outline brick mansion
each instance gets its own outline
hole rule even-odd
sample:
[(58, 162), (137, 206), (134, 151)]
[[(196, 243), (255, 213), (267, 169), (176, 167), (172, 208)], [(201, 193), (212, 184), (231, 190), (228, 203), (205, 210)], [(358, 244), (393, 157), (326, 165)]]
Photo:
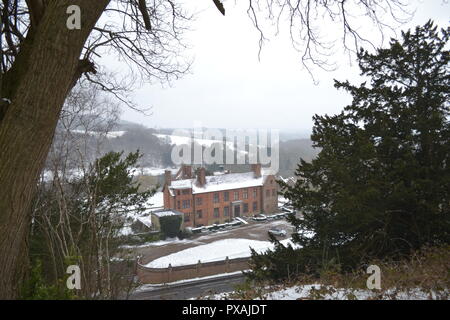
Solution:
[(222, 173), (218, 175), (206, 176), (205, 168), (199, 168), (198, 173), (195, 177), (191, 166), (183, 165), (174, 177), (170, 171), (165, 171), (165, 181), (163, 189), (164, 209), (172, 209), (183, 213), (183, 227), (196, 227), (224, 223), (230, 221), (236, 217), (251, 216), (260, 213), (272, 213), (277, 210), (278, 200), (278, 185), (273, 174), (264, 174), (260, 164), (251, 165), (252, 171), (243, 173)]

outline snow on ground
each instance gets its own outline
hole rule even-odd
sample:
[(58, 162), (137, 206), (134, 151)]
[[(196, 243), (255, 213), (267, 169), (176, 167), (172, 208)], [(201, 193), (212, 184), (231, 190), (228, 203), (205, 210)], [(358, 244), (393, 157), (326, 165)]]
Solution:
[[(316, 290), (322, 289), (320, 284), (312, 284), (310, 285), (296, 286), (272, 292), (265, 295), (264, 294), (264, 298), (270, 300), (293, 300), (311, 298), (311, 294)], [(345, 289), (335, 290), (333, 293), (323, 295), (323, 300), (344, 300), (348, 299), (347, 294)], [(355, 298), (359, 300), (363, 299), (367, 299), (369, 296), (366, 290), (355, 291)]]
[[(245, 239), (224, 239), (221, 240), (187, 249), (165, 256), (159, 258), (147, 264), (146, 266), (152, 268), (166, 268), (170, 264), (173, 266), (178, 266), (196, 264), (199, 260), (202, 262), (208, 262), (225, 260), (227, 256), (229, 259), (251, 257), (251, 252), (250, 248), (253, 248), (256, 252), (261, 253), (269, 249), (273, 249), (274, 245), (268, 241), (264, 241)], [(280, 242), (285, 245), (291, 243), (290, 239), (285, 239)]]
[[(380, 292), (376, 291), (357, 289), (334, 288), (331, 286), (323, 286), (319, 284), (308, 285), (296, 286), (272, 292), (265, 295), (263, 299), (274, 300), (288, 300), (309, 299), (338, 300), (345, 300), (354, 299), (358, 300), (379, 299)], [(436, 299), (436, 295), (433, 293), (430, 295), (417, 287), (416, 289), (409, 290), (409, 292), (404, 291), (396, 292), (391, 288), (382, 294), (383, 299), (410, 300), (417, 300)], [(314, 290), (319, 290), (322, 289), (329, 290), (329, 292), (318, 296), (314, 294)]]
[(194, 241), (186, 239), (181, 240), (177, 238), (168, 238), (165, 240), (155, 241), (149, 242), (139, 245), (125, 245), (121, 246), (121, 248), (128, 249), (141, 248), (155, 246), (163, 246), (168, 244), (185, 243), (194, 242)]
[[(76, 133), (81, 134), (91, 135), (95, 136), (104, 135), (104, 133), (102, 132), (91, 131), (79, 130), (71, 130), (72, 133)], [(116, 138), (121, 136), (125, 134), (127, 132), (125, 131), (111, 131), (106, 133), (106, 137), (109, 138)]]
[[(354, 299), (359, 300), (380, 299), (380, 292), (376, 291), (357, 289), (335, 288), (331, 286), (324, 286), (320, 284), (311, 284), (307, 285), (299, 285), (272, 291), (263, 295), (261, 299), (268, 300), (290, 300), (309, 299), (332, 300), (347, 300)], [(437, 296), (434, 292), (430, 293), (425, 292), (419, 288), (415, 288), (408, 291), (403, 290), (397, 292), (393, 289), (386, 290), (382, 295), (381, 299), (387, 300), (391, 299), (402, 300), (419, 300), (436, 299), (441, 295)], [(227, 293), (222, 293), (206, 297), (204, 298), (215, 300), (230, 299), (234, 292), (229, 292)], [(323, 291), (322, 295), (318, 293)], [(271, 288), (265, 288), (269, 290)]]

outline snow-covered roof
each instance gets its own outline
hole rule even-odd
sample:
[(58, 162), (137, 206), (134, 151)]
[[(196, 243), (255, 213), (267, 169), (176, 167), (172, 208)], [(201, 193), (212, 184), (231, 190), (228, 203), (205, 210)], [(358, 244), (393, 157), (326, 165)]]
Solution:
[(158, 191), (147, 201), (147, 205), (148, 203), (150, 208), (154, 208), (163, 207), (164, 205), (163, 192), (159, 191)]
[(171, 182), (171, 186), (169, 186), (173, 189), (182, 189), (191, 188), (192, 186), (193, 180), (195, 183), (195, 179), (185, 179), (181, 180), (175, 180)]
[(152, 214), (160, 218), (161, 217), (168, 216), (179, 215), (183, 214), (181, 212), (174, 210), (162, 210), (160, 211), (156, 211), (152, 212)]
[(150, 216), (146, 216), (144, 217), (137, 217), (137, 221), (138, 219), (141, 223), (150, 228), (152, 225), (151, 218)]
[(268, 175), (263, 173), (262, 173), (261, 177), (255, 177), (254, 172), (248, 172), (244, 173), (232, 173), (215, 176), (206, 176), (206, 184), (203, 186), (198, 186), (196, 178), (191, 179), (177, 180), (172, 181), (169, 189), (186, 189), (191, 188), (193, 194), (212, 192), (242, 188), (255, 187), (263, 185)]

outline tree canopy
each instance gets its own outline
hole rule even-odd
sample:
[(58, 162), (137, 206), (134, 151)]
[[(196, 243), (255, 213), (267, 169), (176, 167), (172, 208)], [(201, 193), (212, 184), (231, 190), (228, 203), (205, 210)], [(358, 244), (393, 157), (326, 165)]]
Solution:
[(346, 81), (335, 81), (336, 88), (345, 90), (352, 95), (353, 101), (340, 114), (332, 116), (315, 115), (312, 139), (315, 146), (321, 148), (320, 155), (310, 163), (301, 160), (296, 171), (297, 182), (293, 187), (281, 182), (283, 195), (302, 213), (303, 218), (289, 217), (298, 232), (293, 235), (293, 242), (304, 248), (296, 250), (279, 245), (275, 253), (254, 257), (254, 263), (260, 274), (271, 277), (284, 277), (289, 269), (293, 272), (315, 272), (333, 262), (343, 268), (351, 269), (374, 258), (397, 258), (409, 254), (425, 245), (441, 245), (450, 243), (450, 172), (449, 167), (450, 145), (449, 96), (450, 92), (449, 55), (448, 48), (449, 28), (438, 31), (436, 26), (430, 21), (424, 25), (403, 33), (401, 40), (392, 40), (389, 47), (372, 54), (362, 49), (358, 55), (361, 73), (368, 81), (355, 86)]

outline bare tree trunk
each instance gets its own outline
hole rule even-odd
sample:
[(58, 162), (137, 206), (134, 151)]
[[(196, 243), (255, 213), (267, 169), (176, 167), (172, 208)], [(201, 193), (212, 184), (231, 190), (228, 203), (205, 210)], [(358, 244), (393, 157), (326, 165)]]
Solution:
[(76, 80), (75, 75), (80, 74), (79, 59), (83, 46), (93, 27), (110, 0), (80, 0), (75, 2), (81, 9), (82, 30), (69, 30), (66, 26), (67, 16), (66, 9), (75, 1), (65, 0), (51, 0), (46, 2), (45, 10), (38, 24), (32, 27), (12, 68), (3, 79), (2, 95), (11, 101), (0, 119), (0, 246), (0, 299), (17, 298), (22, 272), (23, 260), (29, 228), (30, 207), (38, 176), (41, 171), (49, 149), (60, 112), (67, 94)]

